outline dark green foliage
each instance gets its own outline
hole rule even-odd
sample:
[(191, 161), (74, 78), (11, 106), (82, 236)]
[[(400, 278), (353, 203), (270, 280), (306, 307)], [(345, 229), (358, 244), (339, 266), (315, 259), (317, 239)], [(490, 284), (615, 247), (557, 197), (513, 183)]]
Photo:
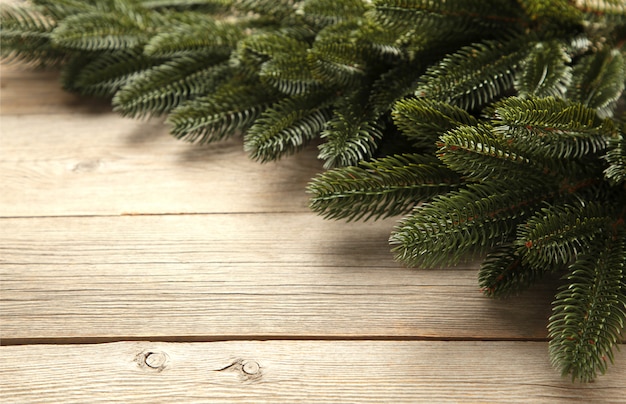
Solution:
[(178, 56), (162, 64), (157, 65), (152, 68), (145, 68), (142, 74), (132, 80), (125, 80), (123, 86), (117, 91), (113, 100), (114, 109), (127, 116), (141, 116), (147, 114), (157, 114), (167, 113), (187, 100), (210, 94), (223, 79), (231, 74), (228, 64), (224, 57), (220, 58), (212, 55), (194, 56)]
[(624, 78), (626, 75), (626, 68), (624, 55), (614, 49), (606, 48), (601, 51), (585, 56), (574, 68), (574, 77), (568, 91), (568, 99), (579, 102), (591, 108), (598, 109), (599, 113), (605, 116), (610, 116), (617, 101), (624, 91)]
[(189, 101), (174, 109), (168, 117), (167, 121), (172, 127), (171, 131), (174, 136), (191, 142), (208, 143), (228, 137), (238, 132), (247, 130), (261, 114), (266, 109), (276, 100), (276, 96), (268, 92), (256, 83), (241, 82), (240, 78), (234, 77), (233, 79), (217, 88), (214, 93)]
[(246, 134), (244, 148), (255, 159), (262, 161), (276, 159), (284, 155), (290, 154), (300, 149), (311, 141), (314, 135), (320, 132), (330, 117), (328, 98), (326, 93), (320, 93), (296, 98), (285, 98), (263, 112)]
[(437, 159), (429, 155), (407, 154), (386, 157), (370, 162), (363, 162), (359, 165), (328, 171), (313, 180), (309, 187), (309, 191), (313, 196), (311, 200), (311, 208), (329, 218), (344, 218), (351, 220), (388, 217), (408, 212), (416, 203), (430, 200), (437, 195), (459, 187), (461, 183), (460, 177), (454, 172), (445, 168)]
[(521, 68), (516, 78), (515, 86), (518, 92), (521, 97), (533, 96), (540, 97), (553, 96), (557, 97), (565, 95), (568, 86), (571, 82), (572, 76), (570, 63), (571, 59), (567, 52), (566, 45), (560, 41), (553, 40), (546, 42), (538, 42), (529, 53), (527, 58), (521, 63)]
[(613, 362), (613, 348), (620, 340), (620, 333), (626, 322), (626, 230), (623, 223), (612, 231), (608, 230), (603, 237), (598, 237), (586, 252), (580, 255), (574, 264), (570, 266), (569, 273), (566, 277), (566, 283), (557, 294), (549, 327), (550, 347), (553, 363), (565, 375), (571, 375), (573, 380), (589, 381), (594, 379), (598, 372), (605, 373), (609, 363)]
[(56, 26), (55, 21), (49, 19), (33, 10), (27, 9), (3, 7), (0, 11), (0, 15), (2, 26), (0, 41), (0, 55), (5, 60), (19, 60), (27, 62), (36, 62), (40, 64), (53, 64), (58, 63), (64, 60), (66, 53), (62, 51), (55, 49), (51, 41), (51, 35)]
[(139, 0), (32, 0), (29, 7), (2, 7), (1, 53), (3, 60), (61, 65), (63, 87), (84, 94), (112, 97), (114, 109), (129, 117), (165, 114), (173, 136), (204, 144), (242, 132), (246, 152), (261, 162), (275, 160), (316, 142), (326, 170), (310, 182), (311, 208), (324, 217), (351, 220), (404, 215), (390, 238), (397, 258), (410, 265), (435, 266), (452, 264), (477, 254), (486, 257), (478, 275), (485, 295), (505, 298), (531, 286), (549, 273), (563, 274), (563, 286), (557, 295), (550, 324), (550, 353), (556, 368), (584, 382), (605, 371), (624, 326), (626, 308), (625, 285), (626, 127), (623, 114), (626, 103), (626, 4), (621, 0)]
[(463, 189), (435, 197), (433, 201), (419, 206), (408, 216), (401, 221), (391, 238), (397, 258), (408, 264), (431, 267), (446, 264), (455, 264), (472, 254), (480, 254), (511, 240), (519, 223), (530, 215), (533, 209), (547, 199), (551, 199), (551, 189), (545, 184), (522, 179), (517, 187), (512, 189), (505, 181), (488, 181), (478, 184), (469, 184)]
[(428, 69), (423, 77), (422, 82), (415, 93), (418, 97), (434, 99), (452, 104), (464, 109), (472, 109), (480, 107), (495, 99), (512, 88), (516, 69), (523, 59), (527, 56), (530, 46), (534, 46), (533, 42), (528, 43), (527, 39), (517, 38), (504, 42), (490, 41), (464, 47), (453, 54), (446, 57), (440, 62)]
[(510, 297), (510, 295), (524, 290), (539, 280), (545, 274), (545, 269), (534, 267), (524, 263), (516, 248), (513, 244), (504, 244), (491, 250), (486, 256), (480, 268), (479, 275), (479, 283), (484, 294), (491, 297), (502, 298)]
[(75, 91), (85, 95), (92, 95), (104, 97), (112, 97), (122, 87), (130, 82), (142, 72), (158, 64), (162, 60), (148, 57), (142, 54), (140, 50), (130, 49), (110, 52), (74, 55), (67, 65), (62, 78), (63, 85), (66, 89)]
[(442, 133), (462, 125), (470, 126), (474, 126), (478, 124), (478, 120), (466, 111), (458, 107), (453, 106), (444, 102), (423, 98), (409, 98), (398, 101), (395, 105), (392, 111), (392, 116), (396, 125), (417, 147), (434, 147)]
[(626, 180), (626, 140), (625, 136), (626, 130), (622, 130), (622, 134), (617, 138), (611, 139), (613, 147), (609, 149), (609, 151), (606, 156), (606, 159), (609, 165), (605, 170), (605, 177), (613, 183), (624, 183)]

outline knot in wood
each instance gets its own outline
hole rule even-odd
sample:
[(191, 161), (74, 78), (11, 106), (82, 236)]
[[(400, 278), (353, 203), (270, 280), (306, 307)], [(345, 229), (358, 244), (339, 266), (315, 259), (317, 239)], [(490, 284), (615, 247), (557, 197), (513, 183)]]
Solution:
[(165, 369), (168, 364), (169, 358), (166, 352), (160, 351), (144, 351), (138, 355), (136, 360), (140, 367), (145, 369), (157, 371), (159, 372)]
[(242, 362), (242, 370), (245, 374), (250, 375), (254, 375), (258, 374), (260, 370), (260, 366), (257, 362), (253, 361), (248, 361), (246, 360)]

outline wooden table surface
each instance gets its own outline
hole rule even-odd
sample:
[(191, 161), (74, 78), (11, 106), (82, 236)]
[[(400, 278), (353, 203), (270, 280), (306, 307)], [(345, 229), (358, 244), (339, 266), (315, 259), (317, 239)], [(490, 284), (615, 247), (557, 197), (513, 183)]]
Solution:
[(0, 333), (0, 401), (4, 403), (244, 403), (291, 403), (538, 402), (624, 403), (626, 399), (626, 349), (621, 349), (607, 375), (590, 384), (571, 384), (552, 368), (548, 357), (546, 324), (558, 279), (553, 279), (516, 298), (505, 301), (487, 300), (477, 289), (477, 264), (438, 270), (406, 268), (393, 261), (387, 241), (396, 219), (362, 223), (325, 221), (308, 210), (305, 185), (321, 168), (314, 147), (277, 163), (261, 164), (247, 160), (240, 137), (209, 146), (191, 145), (170, 137), (162, 120), (137, 121), (122, 118), (111, 112), (108, 104), (62, 92), (56, 72), (32, 72), (18, 66), (3, 66), (1, 74), (0, 197)]

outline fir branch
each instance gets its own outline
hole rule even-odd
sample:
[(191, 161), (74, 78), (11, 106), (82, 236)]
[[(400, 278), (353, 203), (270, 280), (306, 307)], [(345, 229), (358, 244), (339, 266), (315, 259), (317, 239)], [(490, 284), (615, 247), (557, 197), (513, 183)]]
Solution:
[(310, 205), (311, 209), (327, 218), (357, 220), (377, 219), (406, 213), (417, 203), (431, 200), (436, 195), (447, 192), (460, 186), (461, 181), (458, 175), (444, 166), (435, 158), (429, 155), (406, 154), (386, 157), (368, 162), (362, 162), (357, 166), (348, 166), (327, 171), (314, 178), (308, 186), (307, 191), (311, 194)]
[(615, 135), (616, 129), (612, 120), (599, 118), (596, 110), (588, 108), (581, 104), (568, 102), (564, 100), (551, 97), (522, 99), (514, 97), (509, 97), (495, 104), (493, 108), (493, 123), (495, 131), (509, 141), (515, 147), (538, 159), (577, 159), (589, 154), (594, 154), (602, 152), (607, 148), (608, 140)]
[(143, 49), (148, 56), (165, 57), (187, 55), (197, 53), (207, 53), (219, 55), (228, 55), (233, 50), (244, 35), (242, 27), (236, 24), (219, 21), (209, 15), (193, 12), (170, 15), (164, 22), (165, 26), (154, 36), (149, 41)]
[(208, 94), (213, 91), (232, 74), (228, 61), (225, 57), (201, 55), (190, 55), (177, 57), (164, 63), (145, 70), (121, 87), (113, 99), (114, 110), (119, 111), (123, 116), (139, 117), (147, 115), (158, 115), (169, 112), (186, 101)]
[(478, 120), (466, 111), (462, 109), (444, 102), (437, 101), (424, 98), (405, 98), (397, 102), (394, 106), (391, 114), (395, 123), (405, 136), (409, 138), (413, 144), (419, 147), (428, 147), (432, 148), (436, 143), (441, 135), (450, 130), (458, 127), (462, 125), (470, 126), (474, 126), (478, 124)]
[(495, 179), (508, 179), (523, 175), (540, 180), (543, 176), (541, 171), (534, 167), (529, 158), (512, 148), (503, 140), (495, 136), (490, 126), (482, 124), (475, 126), (463, 126), (449, 131), (441, 137), (440, 147), (438, 153), (439, 158), (450, 168), (461, 173), (474, 180)]
[(550, 351), (552, 362), (564, 375), (571, 375), (572, 380), (591, 381), (600, 373), (604, 374), (609, 363), (614, 361), (613, 351), (621, 337), (620, 333), (626, 322), (626, 231), (622, 225), (616, 232), (598, 240), (572, 264), (565, 283), (557, 295), (549, 325)]
[(529, 265), (534, 268), (558, 268), (563, 265), (567, 265), (581, 253), (588, 250), (590, 243), (604, 233), (609, 226), (612, 212), (607, 207), (597, 203), (590, 203), (578, 206), (562, 205), (550, 206), (539, 211), (525, 223), (519, 227), (514, 245), (516, 246), (517, 252), (525, 264)]
[(279, 56), (273, 58), (267, 61), (262, 64), (259, 73), (260, 79), (265, 83), (275, 88), (282, 93), (290, 95), (303, 95), (309, 93), (321, 91), (325, 86), (323, 82), (315, 78), (307, 62), (307, 49), (301, 48), (291, 51), (286, 51)]
[(528, 56), (521, 64), (520, 71), (517, 73), (514, 85), (520, 97), (524, 98), (532, 96), (537, 97), (545, 97), (550, 96), (563, 97), (572, 79), (571, 66), (569, 66), (571, 59), (567, 52), (566, 46), (560, 41), (553, 40), (551, 41), (537, 43), (531, 51)]
[(62, 75), (62, 82), (65, 88), (82, 94), (103, 97), (111, 97), (122, 87), (143, 71), (160, 63), (160, 59), (149, 58), (143, 55), (140, 49), (131, 49), (110, 52), (94, 53), (86, 57), (82, 54), (77, 55), (65, 68)]
[(378, 145), (378, 141), (383, 137), (381, 124), (367, 115), (360, 114), (358, 115), (348, 108), (341, 110), (335, 110), (334, 116), (329, 120), (320, 137), (326, 141), (319, 146), (319, 150), (318, 158), (325, 161), (324, 166), (326, 169), (357, 164), (359, 161), (366, 160), (372, 157)]
[(567, 98), (573, 102), (581, 103), (587, 107), (597, 109), (600, 116), (612, 117), (617, 101), (624, 92), (626, 72), (626, 62), (623, 56), (618, 50), (606, 48), (601, 51), (585, 56), (574, 66), (572, 82), (567, 91)]
[(316, 94), (284, 99), (276, 103), (262, 113), (245, 135), (244, 140), (244, 149), (254, 159), (264, 162), (278, 159), (285, 155), (293, 153), (308, 144), (313, 138), (317, 137), (330, 117), (329, 101), (327, 93)]
[(42, 65), (52, 65), (61, 63), (67, 58), (67, 53), (54, 47), (51, 41), (51, 35), (56, 26), (57, 22), (33, 9), (0, 5), (0, 58), (6, 62), (17, 62), (34, 63)]
[(302, 14), (305, 20), (311, 24), (321, 28), (329, 25), (333, 25), (348, 20), (362, 17), (369, 8), (369, 2), (365, 0), (345, 0), (341, 1), (333, 0), (304, 0), (298, 6), (298, 13)]
[(622, 134), (615, 138), (611, 139), (611, 146), (605, 157), (605, 158), (609, 165), (604, 172), (605, 178), (612, 182), (614, 184), (619, 184), (626, 181), (626, 139), (624, 138), (625, 130), (622, 130)]
[(411, 94), (417, 86), (417, 81), (423, 70), (420, 65), (411, 63), (402, 63), (381, 74), (372, 84), (368, 103), (374, 116), (388, 115), (395, 108), (396, 102)]
[(141, 0), (141, 5), (148, 9), (157, 9), (193, 10), (201, 10), (215, 13), (216, 12), (222, 12), (228, 10), (228, 8), (232, 6), (234, 0)]
[(41, 13), (58, 21), (70, 16), (83, 13), (102, 12), (107, 12), (112, 10), (112, 1), (95, 1), (73, 0), (30, 0)]
[(483, 293), (487, 296), (497, 298), (505, 298), (523, 291), (541, 279), (545, 272), (545, 268), (539, 268), (525, 264), (517, 251), (517, 247), (512, 244), (506, 244), (495, 248), (487, 254), (480, 268), (478, 277), (480, 286)]
[(578, 26), (583, 20), (583, 13), (578, 9), (568, 0), (518, 0), (531, 20), (546, 23), (556, 24), (562, 26), (566, 29)]
[(519, 24), (523, 22), (521, 11), (514, 2), (498, 0), (466, 1), (460, 0), (452, 0), (439, 2), (426, 0), (374, 0), (377, 21), (386, 27), (400, 29), (417, 25), (426, 31), (430, 30), (452, 32), (468, 32), (478, 27), (483, 30), (488, 29), (498, 29), (502, 31), (510, 29), (511, 25)]
[(274, 102), (278, 100), (277, 96), (259, 83), (241, 81), (239, 76), (234, 76), (231, 80), (219, 86), (212, 94), (189, 101), (176, 108), (169, 114), (167, 121), (171, 126), (171, 132), (175, 137), (192, 142), (203, 143), (208, 143), (231, 136), (238, 131), (242, 132), (249, 128), (260, 115), (266, 109)]
[(494, 247), (510, 242), (514, 235), (517, 224), (532, 213), (535, 207), (544, 201), (553, 198), (554, 194), (549, 185), (523, 178), (517, 180), (517, 187), (511, 188), (506, 181), (485, 181), (479, 184), (470, 184), (464, 189), (435, 197), (433, 201), (416, 208), (412, 213), (400, 221), (390, 239), (397, 259), (409, 265), (431, 267), (447, 264), (455, 264), (469, 255), (484, 253)]
[(248, 13), (250, 12), (269, 17), (279, 21), (286, 18), (295, 13), (295, 5), (299, 0), (234, 0), (232, 5), (234, 9), (243, 13)]
[(318, 33), (312, 47), (308, 52), (307, 59), (314, 77), (330, 86), (335, 86), (343, 88), (358, 87), (369, 72), (367, 44), (363, 43), (359, 33), (360, 23), (354, 19), (330, 26), (327, 26)]
[(145, 44), (150, 36), (146, 26), (140, 23), (132, 16), (118, 12), (100, 13), (94, 12), (72, 15), (62, 20), (52, 34), (52, 40), (58, 47), (80, 51), (117, 50), (133, 48)]
[(499, 97), (512, 88), (516, 69), (535, 44), (527, 39), (516, 38), (505, 43), (489, 41), (471, 46), (464, 47), (455, 53), (446, 57), (439, 63), (429, 68), (424, 75), (418, 88), (415, 93), (419, 98), (430, 98), (452, 104), (464, 109), (470, 109), (479, 107)]

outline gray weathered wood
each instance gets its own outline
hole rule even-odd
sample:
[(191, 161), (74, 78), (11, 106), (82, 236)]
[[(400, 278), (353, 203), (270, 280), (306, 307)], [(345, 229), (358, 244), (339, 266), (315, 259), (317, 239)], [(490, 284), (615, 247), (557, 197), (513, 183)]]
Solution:
[(0, 348), (0, 397), (3, 403), (170, 403), (174, 402), (191, 403), (417, 403), (471, 402), (476, 403), (622, 403), (625, 396), (626, 354), (618, 354), (619, 363), (606, 375), (594, 383), (573, 385), (561, 378), (550, 366), (545, 343), (519, 342), (369, 341), (278, 341), (256, 342), (238, 341), (184, 344), (179, 343), (139, 342), (70, 346), (17, 346)]
[(148, 213), (259, 212), (307, 211), (308, 199), (305, 189), (309, 179), (322, 170), (315, 151), (313, 146), (305, 153), (274, 163), (261, 164), (250, 160), (244, 152), (241, 139), (237, 138), (207, 146), (200, 146), (173, 139), (160, 119), (147, 122), (125, 119), (110, 113), (105, 114), (2, 116), (0, 175), (3, 190), (0, 194), (0, 216), (40, 216)]
[(41, 338), (213, 336), (377, 336), (424, 336), (444, 338), (543, 338), (555, 285), (550, 283), (507, 303), (487, 299), (478, 291), (475, 264), (455, 269), (427, 270), (404, 268), (395, 262), (385, 240), (394, 223), (390, 220), (372, 223), (349, 223), (325, 221), (310, 213), (288, 214), (231, 214), (152, 216), (31, 218), (3, 219), (0, 235), (0, 273), (3, 291), (0, 301), (4, 338)]

